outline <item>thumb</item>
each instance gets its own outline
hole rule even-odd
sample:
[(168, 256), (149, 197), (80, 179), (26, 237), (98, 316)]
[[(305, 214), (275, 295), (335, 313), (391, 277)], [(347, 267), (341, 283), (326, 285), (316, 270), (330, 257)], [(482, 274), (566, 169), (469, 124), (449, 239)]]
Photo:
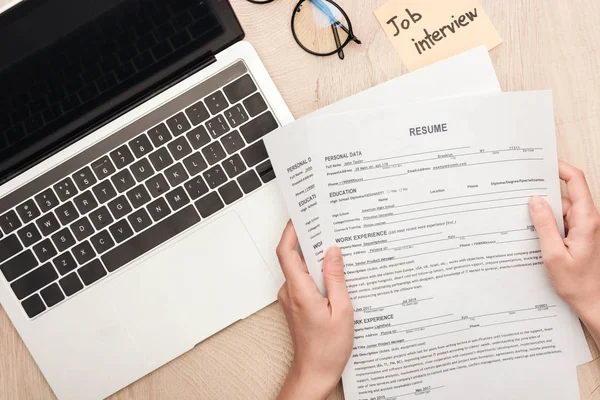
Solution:
[(349, 302), (349, 296), (345, 282), (344, 267), (341, 249), (335, 245), (329, 249), (325, 255), (323, 263), (323, 269), (325, 285), (328, 293), (328, 297), (333, 307), (335, 307), (343, 302)]
[(540, 196), (535, 196), (529, 200), (529, 212), (540, 240), (542, 255), (545, 264), (553, 264), (558, 260), (562, 259), (567, 253), (563, 240), (559, 232), (558, 227), (551, 208), (549, 204)]

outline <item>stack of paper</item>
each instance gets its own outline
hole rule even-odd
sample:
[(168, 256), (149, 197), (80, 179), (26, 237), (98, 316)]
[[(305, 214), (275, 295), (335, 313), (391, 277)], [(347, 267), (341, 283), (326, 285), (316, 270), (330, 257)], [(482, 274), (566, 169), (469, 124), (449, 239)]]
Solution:
[(347, 285), (355, 308), (355, 349), (342, 377), (346, 399), (391, 399), (424, 396), (433, 399), (579, 399), (575, 366), (591, 359), (579, 321), (553, 290), (545, 274), (537, 236), (528, 214), (527, 202), (533, 194), (547, 198), (562, 229), (562, 220), (552, 102), (550, 92), (501, 93), (487, 50), (481, 47), (396, 79), (332, 105), (276, 131), (265, 140), (282, 193), (295, 226), (308, 267), (320, 289), (324, 292), (321, 264), (324, 250), (335, 244), (343, 249)]

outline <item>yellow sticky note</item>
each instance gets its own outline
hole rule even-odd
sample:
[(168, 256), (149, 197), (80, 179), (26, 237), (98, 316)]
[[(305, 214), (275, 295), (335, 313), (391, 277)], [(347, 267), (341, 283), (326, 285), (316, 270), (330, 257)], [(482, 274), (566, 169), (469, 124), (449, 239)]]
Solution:
[(478, 0), (392, 0), (375, 10), (375, 15), (407, 67), (411, 71), (427, 65), (450, 57), (481, 45), (486, 45), (489, 50), (502, 43), (502, 39), (489, 18), (482, 8)]

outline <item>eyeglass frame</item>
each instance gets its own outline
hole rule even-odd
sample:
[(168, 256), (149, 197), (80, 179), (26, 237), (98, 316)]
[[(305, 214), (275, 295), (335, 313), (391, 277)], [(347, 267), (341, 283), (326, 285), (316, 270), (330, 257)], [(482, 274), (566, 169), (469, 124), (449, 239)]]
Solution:
[[(316, 7), (320, 9), (325, 15), (329, 14), (315, 3), (322, 0), (299, 0), (293, 10), (291, 20), (291, 29), (294, 40), (303, 50), (312, 55), (323, 57), (331, 56), (337, 53), (342, 60), (344, 58), (343, 49), (352, 41), (358, 44), (362, 43), (354, 34), (351, 21), (348, 15), (342, 7), (332, 0), (324, 0), (325, 1), (331, 4), (339, 10), (348, 23), (348, 29), (336, 18), (336, 21), (331, 23), (333, 33), (337, 48), (331, 52), (325, 53), (317, 53), (304, 46), (298, 37), (294, 25), (296, 15), (300, 10), (302, 4), (307, 1), (314, 3)], [(341, 43), (336, 28), (340, 28), (345, 31), (348, 35), (344, 43)], [(248, 2), (259, 5), (273, 2), (275, 0), (247, 0)], [(329, 15), (330, 21), (334, 19), (333, 15)]]

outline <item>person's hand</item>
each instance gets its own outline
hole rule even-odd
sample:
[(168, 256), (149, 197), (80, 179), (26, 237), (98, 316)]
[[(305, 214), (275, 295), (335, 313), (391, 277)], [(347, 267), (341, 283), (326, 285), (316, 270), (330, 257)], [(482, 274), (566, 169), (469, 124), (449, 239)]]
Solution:
[(529, 206), (530, 214), (541, 242), (542, 259), (550, 279), (556, 291), (571, 307), (589, 329), (597, 344), (600, 345), (600, 216), (594, 205), (584, 174), (579, 170), (563, 162), (559, 162), (559, 177), (566, 182), (568, 197), (563, 197), (563, 212), (568, 235), (564, 240), (559, 233), (551, 208), (545, 200), (540, 197), (535, 197), (530, 200)]
[(352, 350), (354, 334), (353, 315), (353, 307), (350, 300), (345, 282), (342, 254), (339, 248), (333, 247), (326, 253), (323, 265), (324, 279), (329, 298), (323, 297), (309, 273), (305, 262), (297, 250), (298, 238), (290, 220), (284, 230), (277, 253), (286, 281), (279, 292), (278, 299), (285, 313), (295, 350), (294, 357), (287, 378), (279, 396), (279, 400), (298, 399), (308, 400), (317, 399), (325, 399), (338, 383)]

